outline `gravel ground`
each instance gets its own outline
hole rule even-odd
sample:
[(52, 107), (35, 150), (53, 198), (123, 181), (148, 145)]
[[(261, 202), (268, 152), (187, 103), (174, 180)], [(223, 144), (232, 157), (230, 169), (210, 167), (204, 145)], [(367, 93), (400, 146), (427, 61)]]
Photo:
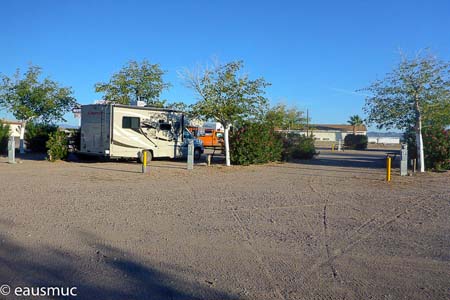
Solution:
[[(140, 167), (137, 163), (115, 162), (50, 162), (24, 159), (17, 165), (9, 165), (6, 158), (0, 158), (0, 284), (8, 284), (12, 287), (77, 286), (78, 299), (446, 299), (450, 299), (450, 173), (430, 173), (400, 178), (395, 169), (391, 184), (384, 181), (384, 150), (335, 153), (322, 150), (319, 157), (309, 162), (226, 168), (219, 165), (207, 166), (200, 164), (192, 171), (186, 171), (184, 162), (152, 161), (149, 174), (139, 174)], [(19, 299), (10, 295), (4, 299)]]

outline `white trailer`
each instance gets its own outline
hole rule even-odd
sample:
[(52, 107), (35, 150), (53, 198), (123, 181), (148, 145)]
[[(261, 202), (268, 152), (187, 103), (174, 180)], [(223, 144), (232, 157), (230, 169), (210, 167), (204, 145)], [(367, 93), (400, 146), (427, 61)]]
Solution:
[(199, 159), (204, 150), (201, 141), (195, 140), (189, 131), (185, 129), (184, 114), (180, 111), (169, 109), (121, 105), (117, 104), (95, 104), (91, 105), (82, 105), (81, 110), (81, 128), (80, 149), (79, 153), (87, 155), (93, 155), (111, 158), (135, 158), (140, 159), (142, 151), (148, 151), (149, 161), (154, 157), (164, 157), (175, 158), (187, 155), (188, 140), (194, 139), (194, 157)]

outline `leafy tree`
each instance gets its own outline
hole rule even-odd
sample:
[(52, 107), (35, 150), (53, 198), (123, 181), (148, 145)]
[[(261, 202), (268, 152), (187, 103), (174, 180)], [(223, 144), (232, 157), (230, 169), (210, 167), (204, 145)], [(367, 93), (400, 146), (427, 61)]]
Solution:
[(397, 128), (403, 130), (413, 126), (415, 130), (420, 171), (424, 173), (425, 165), (422, 132), (423, 126), (434, 123), (445, 125), (450, 124), (450, 75), (449, 64), (441, 61), (430, 55), (419, 55), (412, 59), (403, 58), (399, 65), (383, 79), (376, 81), (365, 90), (372, 94), (366, 98), (365, 110), (368, 115), (368, 122), (378, 124), (378, 128)]
[(165, 101), (159, 99), (163, 90), (170, 87), (169, 83), (164, 82), (163, 76), (166, 72), (161, 69), (159, 64), (151, 64), (146, 60), (144, 60), (140, 63), (132, 60), (117, 73), (113, 74), (109, 82), (107, 83), (98, 83), (94, 86), (96, 92), (104, 93), (104, 99), (111, 102), (128, 105), (134, 102), (143, 101), (149, 106), (160, 107), (164, 106)]
[(28, 69), (24, 74), (22, 79), (20, 75), (20, 70), (17, 70), (12, 78), (1, 74), (0, 93), (0, 105), (11, 111), (15, 118), (22, 122), (20, 136), (20, 152), (24, 154), (24, 138), (26, 123), (33, 120), (37, 120), (47, 123), (54, 121), (66, 121), (63, 117), (65, 113), (69, 112), (76, 103), (72, 90), (68, 87), (60, 87), (58, 83), (47, 78), (41, 79), (42, 69), (37, 66), (30, 65)]
[(356, 135), (356, 127), (359, 126), (363, 125), (363, 121), (360, 117), (359, 115), (352, 115), (347, 122), (349, 124), (353, 126), (353, 135)]
[(288, 108), (285, 104), (278, 104), (273, 107), (267, 110), (264, 117), (266, 121), (273, 125), (275, 127), (285, 130), (296, 129), (300, 129), (304, 127), (306, 120), (303, 112), (299, 110), (295, 107)]
[(186, 103), (182, 102), (174, 102), (166, 105), (165, 107), (170, 109), (179, 110), (185, 112), (189, 112), (190, 108)]
[(236, 61), (227, 63), (223, 65), (219, 65), (211, 69), (207, 69), (198, 74), (191, 72), (187, 72), (185, 77), (188, 85), (198, 94), (199, 101), (192, 106), (193, 114), (208, 119), (212, 119), (221, 123), (224, 128), (224, 136), (226, 160), (226, 165), (230, 167), (229, 138), (229, 131), (231, 126), (237, 122), (254, 118), (262, 113), (266, 106), (268, 101), (264, 96), (264, 88), (270, 85), (262, 78), (258, 78), (254, 80), (250, 80), (247, 75), (242, 75), (238, 73), (243, 67), (243, 61)]
[(0, 122), (0, 153), (2, 153), (6, 152), (6, 149), (8, 144), (8, 140), (10, 136), (10, 128), (9, 124), (4, 124), (1, 119)]

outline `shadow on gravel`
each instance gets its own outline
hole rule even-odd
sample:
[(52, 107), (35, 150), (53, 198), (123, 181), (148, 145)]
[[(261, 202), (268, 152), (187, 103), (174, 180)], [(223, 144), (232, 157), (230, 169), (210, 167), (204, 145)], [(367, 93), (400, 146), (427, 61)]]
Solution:
[[(361, 151), (361, 153), (354, 153), (342, 152), (338, 153), (334, 152), (330, 152), (322, 153), (310, 160), (301, 160), (293, 161), (293, 163), (297, 163), (305, 165), (316, 166), (326, 166), (335, 167), (354, 168), (377, 169), (384, 169), (386, 166), (386, 153), (398, 153), (398, 151), (389, 151), (383, 150), (383, 152), (379, 152), (375, 154), (371, 153), (367, 153), (366, 151)], [(393, 161), (393, 168), (398, 164), (399, 157), (397, 154), (396, 160)]]
[[(321, 173), (317, 174), (311, 173), (311, 175), (316, 175), (325, 176), (323, 175), (322, 175), (324, 170), (314, 167), (320, 164), (314, 164), (303, 161), (297, 161), (295, 166), (291, 166), (283, 164), (278, 164), (268, 165), (268, 167), (277, 168), (283, 168), (296, 170), (307, 171), (305, 172), (311, 171), (315, 172), (316, 171)], [(339, 169), (334, 168), (329, 170), (333, 172), (334, 174), (335, 172), (340, 173), (363, 174), (383, 174), (386, 172), (385, 171), (381, 169), (377, 169), (365, 171), (357, 170), (358, 171), (353, 170), (349, 170), (338, 168)]]
[[(80, 165), (79, 167), (84, 168), (93, 169), (102, 170), (118, 172), (131, 173), (143, 173), (139, 170), (134, 171), (126, 170), (122, 170), (110, 168), (99, 167), (89, 166)], [(138, 168), (137, 166), (136, 168)]]
[(363, 168), (376, 169), (385, 168), (385, 159), (381, 158), (381, 159), (377, 157), (372, 159), (365, 157), (341, 157), (337, 158), (321, 157), (320, 156), (311, 160), (307, 160), (301, 161), (302, 164), (309, 165), (314, 165), (327, 166), (338, 167), (359, 168)]
[[(388, 152), (398, 152), (399, 154), (400, 150), (399, 149), (391, 148), (393, 149), (387, 148), (373, 149), (367, 148), (369, 149), (362, 150), (360, 151), (369, 152), (375, 152), (375, 153), (379, 152), (383, 153)], [(331, 147), (326, 147), (320, 146), (315, 148), (317, 149), (315, 150), (322, 151), (330, 151), (331, 149)], [(349, 150), (345, 149), (344, 152), (345, 154), (345, 151), (349, 151)]]
[(38, 161), (42, 161), (46, 160), (47, 156), (47, 154), (45, 153), (41, 153), (27, 152), (23, 154), (20, 154), (17, 150), (15, 156), (16, 159), (25, 160)]
[[(11, 293), (8, 299), (17, 299), (13, 294), (15, 287), (77, 287), (77, 297), (71, 298), (87, 299), (130, 300), (137, 299), (237, 299), (235, 297), (198, 282), (187, 282), (179, 278), (178, 273), (189, 273), (189, 270), (182, 270), (169, 265), (159, 265), (158, 269), (117, 248), (100, 244), (101, 239), (87, 233), (80, 233), (81, 241), (89, 246), (89, 253), (84, 255), (77, 254), (43, 246), (25, 247), (1, 233), (0, 238), (1, 243), (0, 252), (0, 285), (7, 284), (11, 287)], [(39, 297), (43, 299), (66, 299), (70, 298), (53, 296), (55, 297)], [(0, 221), (2, 227), (10, 227), (11, 223)]]

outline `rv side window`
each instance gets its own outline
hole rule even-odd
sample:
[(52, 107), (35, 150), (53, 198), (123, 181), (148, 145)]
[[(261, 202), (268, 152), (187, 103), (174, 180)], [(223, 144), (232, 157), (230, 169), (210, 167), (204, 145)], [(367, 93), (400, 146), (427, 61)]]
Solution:
[(140, 118), (138, 117), (123, 117), (122, 122), (122, 128), (137, 129), (141, 128), (140, 127)]
[(160, 123), (160, 128), (161, 130), (165, 130), (170, 131), (172, 127), (171, 124), (167, 123)]

